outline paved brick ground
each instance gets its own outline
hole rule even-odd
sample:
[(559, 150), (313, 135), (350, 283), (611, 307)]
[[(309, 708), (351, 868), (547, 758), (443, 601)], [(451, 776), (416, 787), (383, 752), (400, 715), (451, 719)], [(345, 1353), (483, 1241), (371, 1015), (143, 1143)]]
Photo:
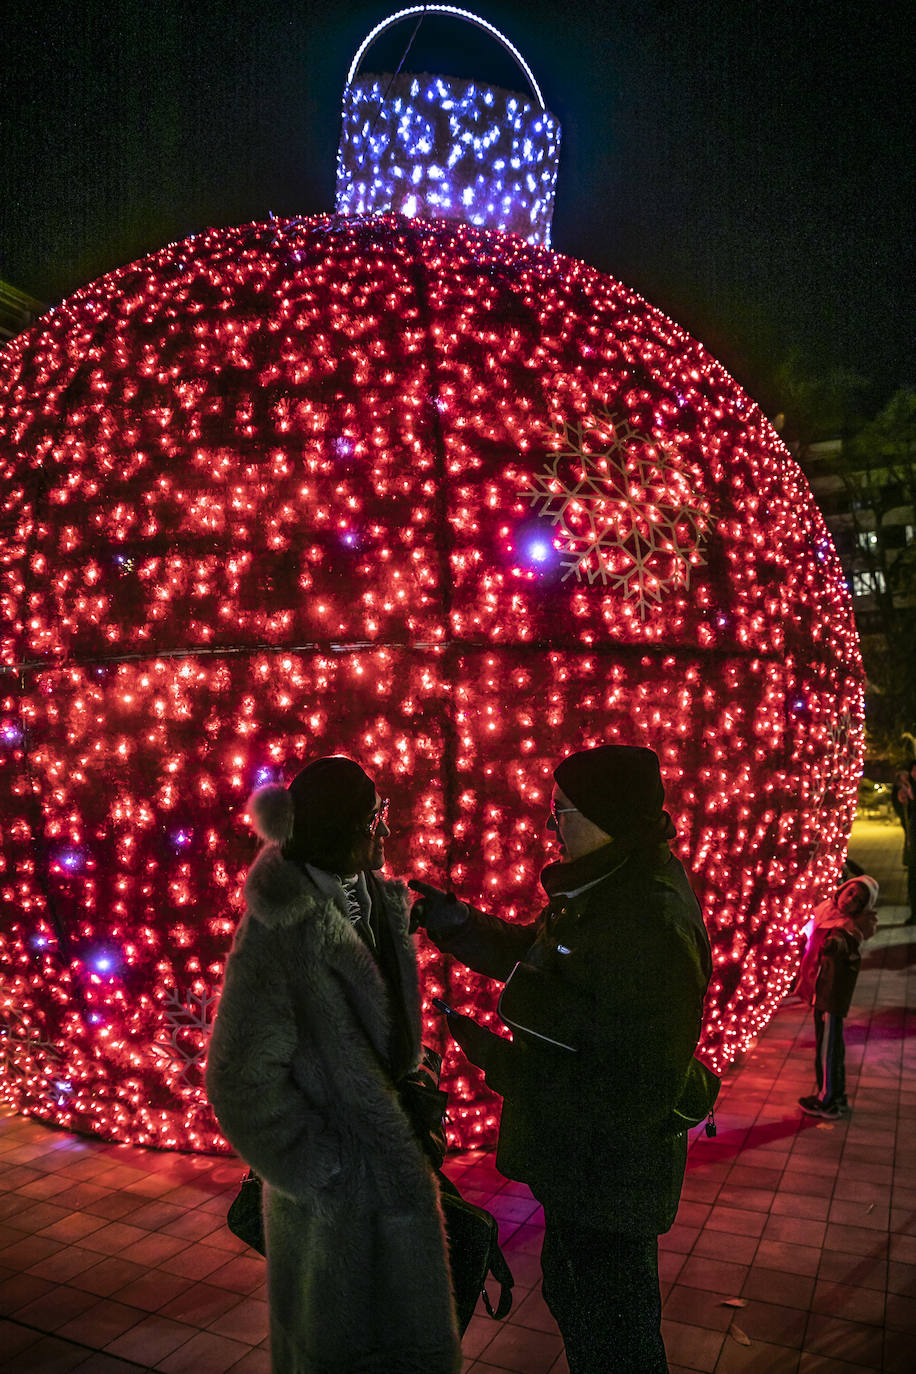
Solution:
[[(811, 1088), (813, 1039), (807, 1010), (792, 1002), (783, 1005), (747, 1060), (727, 1077), (720, 1100), (718, 1137), (693, 1141), (679, 1219), (661, 1246), (665, 1338), (672, 1371), (714, 1371), (718, 1374), (912, 1374), (916, 1362), (916, 927), (906, 927), (899, 829), (890, 823), (863, 822), (855, 828), (850, 853), (883, 883), (882, 927), (867, 951), (846, 1036), (853, 1117), (846, 1123), (819, 1123), (800, 1115), (795, 1100)], [(256, 1374), (269, 1369), (263, 1263), (225, 1230), (225, 1210), (240, 1173), (231, 1161), (160, 1154), (76, 1138), (18, 1117), (0, 1118), (0, 1370), (110, 1374), (141, 1369), (171, 1374)], [(473, 1318), (464, 1343), (466, 1370), (484, 1374), (565, 1374), (560, 1336), (539, 1295), (542, 1213), (524, 1187), (502, 1179), (488, 1154), (456, 1157), (449, 1167), (468, 1195), (485, 1203), (499, 1217), (505, 1250), (516, 1276), (516, 1300), (509, 1320), (499, 1326), (482, 1313)]]

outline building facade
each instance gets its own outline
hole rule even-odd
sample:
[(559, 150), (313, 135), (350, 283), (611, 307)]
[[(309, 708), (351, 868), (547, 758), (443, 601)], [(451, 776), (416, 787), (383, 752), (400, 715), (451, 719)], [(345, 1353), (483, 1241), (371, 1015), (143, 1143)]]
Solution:
[(912, 475), (896, 459), (851, 457), (842, 440), (834, 439), (807, 445), (800, 459), (837, 548), (853, 598), (860, 637), (885, 633), (887, 613), (916, 607), (913, 548), (916, 537)]
[(48, 308), (42, 303), (15, 288), (5, 281), (0, 280), (0, 346), (31, 326), (38, 317)]

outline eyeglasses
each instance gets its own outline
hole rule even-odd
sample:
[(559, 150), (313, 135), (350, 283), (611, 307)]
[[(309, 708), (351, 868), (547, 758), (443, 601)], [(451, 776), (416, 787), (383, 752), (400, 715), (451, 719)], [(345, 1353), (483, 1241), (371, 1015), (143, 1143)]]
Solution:
[(383, 798), (380, 802), (379, 808), (371, 818), (365, 828), (367, 834), (372, 837), (375, 837), (381, 824), (387, 824), (390, 803), (388, 798)]
[(548, 827), (558, 829), (559, 825), (559, 818), (561, 815), (573, 812), (578, 812), (578, 808), (572, 807), (559, 808), (554, 801), (550, 808), (548, 820)]

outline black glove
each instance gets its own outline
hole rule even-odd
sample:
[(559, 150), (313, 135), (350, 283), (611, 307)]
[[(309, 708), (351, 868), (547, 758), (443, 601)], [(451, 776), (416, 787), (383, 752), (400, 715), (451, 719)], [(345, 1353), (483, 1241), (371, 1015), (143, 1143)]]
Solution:
[(485, 1071), (493, 1042), (502, 1039), (478, 1023), (471, 1017), (453, 1011), (446, 1019), (450, 1032), (464, 1052), (469, 1061)]
[(468, 920), (469, 908), (452, 893), (446, 893), (420, 880), (410, 880), (408, 884), (410, 889), (420, 894), (420, 900), (416, 901), (411, 909), (410, 922), (411, 931), (424, 927), (433, 939), (447, 936), (461, 928)]

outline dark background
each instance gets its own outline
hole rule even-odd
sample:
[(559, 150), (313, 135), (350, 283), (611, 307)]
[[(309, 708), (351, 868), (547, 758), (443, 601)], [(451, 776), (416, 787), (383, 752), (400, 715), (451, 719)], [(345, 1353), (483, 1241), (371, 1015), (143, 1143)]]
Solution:
[[(911, 235), (912, 159), (906, 120), (908, 52), (912, 38), (890, 4), (772, 0), (621, 0), (568, 7), (536, 0), (479, 0), (479, 12), (502, 29), (528, 59), (564, 132), (552, 246), (622, 278), (696, 334), (765, 405), (775, 367), (793, 353), (809, 374), (847, 368), (870, 378), (885, 397), (910, 379), (908, 273)], [(1, 21), (0, 277), (49, 304), (112, 267), (208, 226), (332, 209), (341, 89), (355, 48), (373, 25), (394, 9), (370, 0), (262, 0), (72, 0), (22, 0)], [(522, 74), (497, 43), (473, 27), (430, 16), (417, 34), (406, 69), (456, 72), (524, 90)], [(361, 70), (393, 70), (416, 22), (407, 18), (373, 47)]]

